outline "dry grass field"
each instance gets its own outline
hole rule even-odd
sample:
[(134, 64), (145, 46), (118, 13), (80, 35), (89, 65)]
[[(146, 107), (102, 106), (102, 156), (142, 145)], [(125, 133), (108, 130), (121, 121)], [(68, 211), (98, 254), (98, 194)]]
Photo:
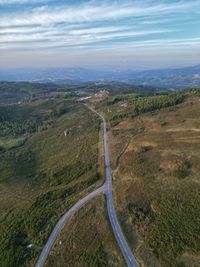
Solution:
[(149, 112), (136, 116), (123, 119), (109, 130), (109, 135), (110, 157), (112, 161), (113, 175), (114, 197), (119, 216), (124, 230), (138, 260), (142, 266), (185, 267), (195, 267), (200, 266), (200, 223), (199, 219), (200, 211), (200, 100), (198, 96), (190, 96), (181, 104), (175, 106)]
[(72, 216), (63, 229), (52, 249), (45, 265), (45, 267), (52, 267), (50, 266), (59, 267), (97, 267), (110, 266), (123, 267), (125, 266), (120, 252), (118, 248), (109, 225), (107, 215), (104, 196), (98, 196)]

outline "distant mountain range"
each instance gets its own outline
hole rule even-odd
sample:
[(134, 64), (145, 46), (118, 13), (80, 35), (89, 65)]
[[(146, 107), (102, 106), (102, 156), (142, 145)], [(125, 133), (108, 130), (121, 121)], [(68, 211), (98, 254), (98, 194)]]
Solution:
[(176, 89), (187, 87), (196, 87), (200, 86), (200, 65), (195, 66), (173, 69), (148, 70), (142, 71), (134, 71), (130, 70), (124, 71), (100, 71), (88, 69), (80, 68), (58, 68), (36, 69), (28, 69), (8, 70), (4, 70), (0, 72), (0, 81), (19, 81), (42, 82), (50, 82), (62, 84), (69, 84), (87, 82), (105, 82), (116, 81), (128, 83), (133, 84), (138, 84), (157, 87), (161, 88)]

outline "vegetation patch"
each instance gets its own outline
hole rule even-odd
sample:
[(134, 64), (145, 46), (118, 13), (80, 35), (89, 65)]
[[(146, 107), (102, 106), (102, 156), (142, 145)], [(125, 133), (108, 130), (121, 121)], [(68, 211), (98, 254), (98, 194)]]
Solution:
[(0, 150), (5, 150), (19, 147), (24, 145), (24, 144), (26, 140), (26, 138), (24, 137), (20, 137), (18, 138), (12, 138), (6, 139), (4, 138), (0, 139)]
[(200, 190), (183, 188), (174, 194), (174, 192), (170, 193), (164, 193), (163, 196), (155, 199), (155, 194), (153, 200), (141, 199), (134, 203), (129, 203), (127, 207), (127, 211), (129, 218), (131, 218), (133, 224), (138, 230), (140, 234), (152, 250), (163, 266), (170, 267), (179, 267), (180, 263), (179, 260), (175, 260), (177, 257), (187, 251), (188, 252), (196, 254), (200, 251), (200, 239), (198, 233), (200, 230), (200, 226), (197, 215), (200, 211)]
[(192, 189), (188, 190), (184, 190), (174, 196), (170, 196), (165, 199), (161, 199), (157, 200), (157, 205), (160, 212), (156, 214), (155, 219), (150, 228), (147, 234), (149, 246), (153, 249), (155, 254), (163, 261), (164, 265), (168, 267), (175, 266), (179, 267), (179, 263), (175, 263), (175, 258), (179, 255), (186, 251), (196, 253), (200, 251), (200, 239), (198, 234), (200, 230), (200, 226), (197, 214), (200, 214), (200, 191)]
[[(102, 102), (96, 105), (96, 109), (101, 108), (105, 113), (113, 128), (117, 124), (124, 119), (129, 118), (133, 118), (141, 114), (148, 112), (154, 112), (154, 111), (169, 107), (173, 108), (177, 105), (181, 103), (185, 100), (189, 93), (183, 92), (176, 93), (171, 93), (151, 95), (148, 96), (140, 94), (134, 94), (136, 93), (125, 95), (120, 95), (110, 96)], [(165, 126), (166, 122), (160, 121), (161, 126)]]
[(147, 178), (151, 178), (155, 176), (159, 171), (159, 162), (154, 161), (151, 157), (147, 157), (143, 152), (134, 152), (130, 151), (132, 152), (127, 152), (123, 157), (123, 162), (124, 163), (120, 164), (120, 172), (130, 173), (128, 172), (130, 172), (137, 177), (142, 177), (142, 178), (146, 177)]
[[(130, 144), (123, 155), (122, 154), (114, 171), (116, 179), (113, 182), (119, 215), (126, 236), (135, 252), (136, 257), (141, 265), (147, 267), (151, 266), (176, 267), (184, 266), (186, 267), (199, 265), (200, 242), (199, 234), (200, 230), (200, 225), (198, 216), (200, 204), (200, 165), (199, 124), (200, 112), (199, 89), (194, 90), (187, 90), (176, 93), (159, 96), (140, 97), (132, 101), (138, 103), (140, 107), (137, 114), (133, 114), (132, 119), (129, 107), (120, 108), (117, 112), (116, 104), (108, 106), (110, 111), (107, 116), (111, 119), (119, 113), (123, 113), (128, 112), (128, 119), (122, 118), (119, 126), (115, 127), (118, 131), (118, 135), (112, 135), (113, 139), (109, 139), (113, 157), (115, 160), (115, 153), (119, 154), (117, 149), (124, 141), (123, 131), (128, 128), (127, 135), (127, 140), (129, 136)], [(153, 111), (152, 102), (155, 107), (156, 112)], [(138, 131), (142, 126), (144, 131)], [(154, 149), (146, 149), (149, 146)], [(126, 204), (126, 210), (123, 208)], [(191, 255), (186, 257), (182, 255)]]
[[(99, 175), (97, 171), (98, 163), (98, 149), (99, 127), (100, 122), (96, 115), (80, 104), (76, 103), (72, 100), (60, 97), (53, 99), (41, 99), (18, 105), (5, 105), (0, 107), (0, 138), (1, 142), (0, 159), (0, 177), (1, 203), (0, 254), (0, 261), (2, 266), (10, 267), (17, 266), (21, 267), (29, 265), (38, 255), (53, 227), (60, 217), (80, 196), (92, 189), (99, 180)], [(69, 128), (73, 129), (73, 134), (65, 136), (64, 131)]]
[(178, 104), (184, 101), (184, 95), (180, 93), (175, 93), (177, 94), (162, 95), (152, 96), (139, 98), (139, 99), (134, 101), (133, 103), (134, 111), (137, 114), (142, 113), (150, 111), (158, 110), (159, 109), (177, 105)]
[(177, 163), (177, 165), (178, 165), (176, 169), (174, 170), (173, 175), (180, 179), (184, 178), (190, 174), (191, 166), (190, 162), (187, 160), (183, 160)]
[(151, 148), (150, 146), (140, 146), (142, 147), (138, 147), (134, 150), (138, 153), (144, 153), (152, 149)]
[(45, 264), (45, 267), (49, 267), (53, 266), (57, 267), (64, 266), (68, 267), (75, 266), (81, 267), (114, 266), (125, 267), (124, 262), (121, 254), (119, 250), (108, 221), (104, 196), (98, 196), (76, 212), (67, 222), (57, 239), (49, 255)]

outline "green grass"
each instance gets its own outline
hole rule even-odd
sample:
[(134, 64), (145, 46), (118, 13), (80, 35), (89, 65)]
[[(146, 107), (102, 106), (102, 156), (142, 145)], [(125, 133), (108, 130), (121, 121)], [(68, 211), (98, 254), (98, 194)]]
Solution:
[(0, 150), (6, 149), (5, 150), (19, 147), (23, 145), (24, 145), (24, 144), (26, 140), (26, 138), (22, 137), (18, 137), (20, 138), (13, 138), (3, 139), (5, 138), (0, 139)]
[(67, 267), (76, 266), (84, 267), (103, 266), (125, 266), (124, 262), (113, 235), (108, 221), (106, 209), (104, 196), (98, 196), (79, 210), (71, 217), (62, 230), (49, 254), (46, 262), (45, 267), (49, 267), (53, 266), (57, 267), (62, 266), (69, 266)]
[(63, 87), (63, 86), (56, 85), (51, 83), (47, 84), (41, 83), (19, 82), (11, 82), (1, 81), (0, 84), (0, 105), (17, 103), (20, 104), (25, 101), (28, 101), (34, 98), (39, 98), (37, 97), (45, 96), (51, 93), (56, 93), (60, 90), (65, 91)]
[(170, 267), (178, 267), (180, 263), (177, 258), (185, 252), (193, 254), (198, 254), (200, 250), (200, 239), (198, 234), (200, 230), (199, 220), (197, 215), (200, 211), (200, 192), (190, 185), (187, 185), (190, 187), (181, 188), (171, 192), (166, 192), (160, 197), (154, 195), (152, 200), (141, 200), (136, 203), (129, 203), (127, 208), (129, 216), (132, 218), (132, 222), (139, 231), (141, 235), (152, 250), (163, 266)]
[(153, 220), (147, 235), (149, 245), (153, 250), (156, 256), (163, 262), (164, 266), (179, 266), (179, 260), (176, 264), (174, 261), (178, 256), (182, 254), (186, 251), (193, 254), (199, 253), (200, 249), (200, 237), (199, 239), (200, 226), (199, 219), (197, 214), (200, 214), (200, 194), (199, 189), (191, 188), (184, 189), (179, 192), (175, 192), (173, 197), (173, 193), (162, 198), (154, 201), (155, 208), (159, 211)]
[[(99, 121), (98, 117), (89, 111), (86, 107), (71, 100), (60, 98), (61, 99), (40, 100), (21, 105), (4, 106), (3, 111), (8, 116), (3, 116), (2, 124), (5, 130), (0, 140), (5, 140), (4, 147), (0, 152), (0, 193), (1, 200), (0, 209), (1, 213), (0, 244), (0, 258), (1, 266), (9, 267), (18, 266), (26, 266), (29, 262), (33, 262), (36, 257), (39, 253), (53, 226), (64, 212), (76, 201), (94, 187), (99, 182), (98, 165), (98, 155)], [(34, 244), (33, 250), (26, 247), (30, 244)], [(23, 127), (22, 132), (21, 121), (26, 121)], [(19, 145), (25, 138), (26, 142), (22, 145)], [(67, 129), (68, 135), (63, 134)], [(32, 125), (36, 125), (33, 130)]]
[[(36, 197), (33, 202), (29, 207), (17, 210), (7, 215), (1, 223), (0, 253), (2, 266), (24, 266), (26, 262), (37, 256), (49, 235), (54, 225), (59, 219), (65, 210), (69, 209), (78, 197), (78, 195), (83, 189), (88, 187), (96, 182), (98, 177), (88, 177), (88, 180), (66, 189), (61, 189), (51, 190)], [(34, 244), (34, 249), (29, 249), (26, 247), (30, 244)]]

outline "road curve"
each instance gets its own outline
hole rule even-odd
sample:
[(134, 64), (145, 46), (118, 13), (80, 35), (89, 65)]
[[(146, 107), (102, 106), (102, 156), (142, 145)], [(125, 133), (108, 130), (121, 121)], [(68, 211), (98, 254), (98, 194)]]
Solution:
[(103, 131), (104, 151), (105, 170), (106, 180), (106, 198), (108, 213), (109, 218), (113, 231), (115, 237), (119, 247), (122, 253), (126, 263), (128, 267), (139, 267), (139, 266), (124, 236), (117, 218), (112, 198), (112, 182), (110, 166), (109, 159), (108, 148), (107, 141), (107, 137), (106, 122), (104, 117), (95, 110), (92, 108), (86, 105), (89, 109), (98, 115), (101, 119), (103, 123)]
[(63, 227), (71, 215), (75, 213), (76, 211), (90, 200), (96, 196), (101, 193), (105, 193), (106, 189), (105, 183), (104, 185), (90, 193), (86, 196), (81, 199), (73, 206), (63, 215), (55, 226), (48, 239), (44, 247), (43, 248), (41, 253), (36, 263), (35, 267), (40, 267), (44, 266), (44, 264), (51, 249), (58, 235), (61, 231)]
[(114, 207), (112, 197), (112, 182), (110, 166), (109, 160), (107, 140), (106, 122), (103, 116), (96, 111), (92, 108), (86, 105), (90, 110), (98, 115), (101, 119), (103, 123), (103, 132), (104, 150), (105, 172), (106, 180), (104, 184), (99, 188), (90, 193), (86, 196), (81, 199), (73, 206), (63, 215), (55, 226), (48, 239), (36, 263), (35, 267), (43, 267), (49, 253), (58, 235), (61, 231), (63, 227), (72, 214), (74, 214), (76, 211), (90, 200), (99, 194), (106, 193), (106, 200), (109, 218), (113, 231), (115, 237), (126, 263), (128, 267), (139, 267), (133, 254), (132, 253), (124, 236), (118, 221)]

